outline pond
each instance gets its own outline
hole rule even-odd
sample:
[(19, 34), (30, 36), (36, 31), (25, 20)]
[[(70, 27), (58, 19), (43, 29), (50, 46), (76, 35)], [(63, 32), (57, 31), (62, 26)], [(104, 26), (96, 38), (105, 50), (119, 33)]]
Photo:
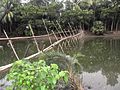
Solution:
[(83, 83), (85, 90), (120, 90), (120, 58), (120, 39), (108, 38), (94, 38), (90, 40), (86, 42), (85, 41), (83, 48), (81, 49), (81, 53), (85, 55), (85, 57), (79, 59), (79, 61), (83, 67), (82, 77), (83, 79)]
[[(120, 65), (120, 38), (113, 38), (115, 37), (109, 38), (100, 37), (98, 38), (91, 38), (89, 37), (84, 40), (85, 41), (74, 43), (70, 43), (72, 44), (70, 48), (69, 46), (69, 49), (64, 50), (66, 54), (70, 54), (72, 56), (75, 54), (82, 53), (83, 56), (77, 58), (83, 69), (80, 74), (81, 74), (82, 83), (84, 87), (85, 90), (120, 90), (120, 69), (119, 71)], [(29, 40), (25, 41), (17, 41), (13, 42), (15, 48), (20, 58), (22, 58), (30, 55), (36, 52), (36, 47), (33, 41)], [(3, 49), (0, 49), (0, 66), (5, 65), (12, 62), (16, 59), (10, 47), (9, 48), (9, 44), (5, 44), (8, 42), (0, 42), (0, 45), (3, 46)], [(39, 41), (39, 47), (42, 49), (45, 43), (47, 45), (45, 47), (49, 45), (50, 44), (46, 41)], [(27, 50), (25, 49), (30, 48)]]

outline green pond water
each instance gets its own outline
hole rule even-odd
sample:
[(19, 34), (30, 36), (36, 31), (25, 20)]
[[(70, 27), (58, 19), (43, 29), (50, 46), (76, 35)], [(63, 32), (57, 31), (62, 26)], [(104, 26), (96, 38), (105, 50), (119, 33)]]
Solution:
[[(64, 50), (66, 54), (68, 54), (72, 56), (82, 53), (83, 56), (81, 57), (77, 57), (78, 60), (81, 65), (82, 69), (83, 70), (79, 72), (81, 72), (80, 75), (84, 89), (87, 90), (120, 90), (120, 37), (114, 38), (115, 37), (107, 38), (102, 37), (96, 38), (91, 38), (89, 37), (87, 38), (81, 42), (72, 42), (69, 48), (65, 48)], [(32, 40), (27, 40), (25, 41), (14, 41), (13, 44), (20, 58), (22, 58), (28, 56), (37, 52), (35, 44)], [(5, 65), (9, 63), (14, 62), (16, 59), (12, 51), (12, 50), (7, 43), (7, 42), (0, 41), (0, 46), (2, 46), (4, 47), (0, 49), (0, 66)], [(46, 41), (41, 41), (40, 39), (39, 44), (39, 46), (41, 49), (45, 47), (49, 45), (50, 44)], [(0, 75), (1, 79), (3, 75), (1, 73)], [(81, 69), (78, 68), (78, 70), (81, 70)], [(44, 45), (45, 43), (45, 46)]]

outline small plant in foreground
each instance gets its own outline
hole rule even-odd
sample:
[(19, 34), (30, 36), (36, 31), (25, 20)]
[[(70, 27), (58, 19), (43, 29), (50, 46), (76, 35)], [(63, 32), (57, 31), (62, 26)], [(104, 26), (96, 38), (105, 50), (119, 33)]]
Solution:
[(66, 71), (60, 71), (58, 65), (54, 64), (49, 65), (51, 66), (46, 65), (46, 62), (43, 60), (39, 60), (41, 61), (31, 63), (31, 62), (23, 60), (19, 60), (14, 63), (12, 68), (11, 68), (10, 72), (7, 76), (8, 80), (12, 80), (12, 86), (8, 87), (7, 86), (7, 90), (14, 90), (12, 89), (17, 90), (54, 90), (54, 89), (56, 86), (58, 81), (61, 80), (66, 83), (67, 81), (68, 83), (68, 72)]

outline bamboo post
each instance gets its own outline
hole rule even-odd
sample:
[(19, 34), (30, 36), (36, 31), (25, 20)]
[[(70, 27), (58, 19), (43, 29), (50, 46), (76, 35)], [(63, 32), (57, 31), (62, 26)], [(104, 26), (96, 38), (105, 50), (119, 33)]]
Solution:
[(64, 36), (65, 38), (66, 36), (63, 30), (62, 29), (62, 28), (58, 21), (56, 20), (57, 23), (62, 32)]
[[(63, 30), (62, 29), (62, 28), (59, 22), (57, 21), (56, 21), (63, 34), (65, 38), (66, 36)], [(70, 47), (69, 39), (67, 42)]]
[(52, 23), (56, 29), (58, 33), (59, 33), (61, 38), (63, 38), (63, 37), (57, 27), (53, 21), (52, 22)]
[(43, 45), (41, 50), (43, 51), (46, 45), (45, 44)]
[(49, 38), (50, 44), (52, 44), (52, 40), (51, 40), (49, 32), (45, 23), (45, 21), (46, 20), (42, 19), (43, 22), (47, 33)]
[[(73, 30), (71, 25), (70, 24), (69, 22), (68, 24), (72, 32), (72, 35), (76, 35), (75, 34)], [(74, 41), (75, 45), (77, 45), (78, 39), (77, 41), (77, 37), (74, 37), (76, 41), (75, 43)]]
[(68, 24), (71, 30), (73, 36), (74, 35), (75, 35), (73, 31), (72, 27), (69, 22)]
[[(79, 33), (77, 28), (75, 26), (74, 29), (76, 34)], [(77, 36), (76, 38), (78, 39)]]
[[(75, 27), (73, 27), (74, 31), (74, 35), (75, 34), (79, 33), (77, 32)], [(76, 37), (75, 36), (76, 42), (78, 42), (78, 38)]]
[(79, 33), (77, 27), (74, 27), (76, 33)]
[[(73, 36), (70, 30), (68, 29), (70, 36)], [(74, 39), (72, 38), (71, 37), (72, 41), (72, 45), (74, 45)]]
[[(69, 46), (71, 47), (70, 44), (70, 40), (67, 41)], [(66, 33), (67, 37), (69, 35), (64, 31)], [(72, 38), (71, 38), (72, 40), (74, 39)], [(69, 32), (70, 32), (70, 31), (69, 30)], [(72, 36), (72, 35), (71, 34), (71, 36)]]
[(26, 50), (24, 54), (24, 56), (25, 58), (27, 54), (30, 47), (30, 44), (28, 44)]
[(36, 38), (33, 36), (35, 36), (32, 28), (30, 24), (28, 25), (29, 27), (31, 32), (36, 45), (38, 52), (40, 51)]
[[(59, 34), (62, 40), (63, 37), (57, 27), (53, 21), (52, 22), (53, 24)], [(64, 41), (62, 43), (66, 43)], [(63, 45), (64, 44), (62, 44), (62, 45)]]
[(4, 29), (3, 31), (4, 33), (9, 42), (12, 49), (17, 59), (20, 60), (15, 50), (13, 45), (6, 32), (5, 31)]
[[(52, 32), (57, 41), (58, 41), (58, 39), (53, 30), (52, 31)], [(61, 49), (63, 53), (65, 53), (61, 45), (62, 44), (57, 45), (60, 46)]]
[(61, 44), (62, 47), (67, 48), (66, 43), (64, 40)]
[[(71, 30), (72, 34), (72, 35), (76, 35), (75, 34), (69, 22), (68, 24)], [(75, 39), (77, 42), (76, 38), (75, 36)]]

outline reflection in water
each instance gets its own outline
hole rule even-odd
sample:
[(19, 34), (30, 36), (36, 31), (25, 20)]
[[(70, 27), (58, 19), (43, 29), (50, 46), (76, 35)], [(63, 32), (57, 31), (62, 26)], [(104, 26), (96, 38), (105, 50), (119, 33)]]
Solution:
[[(85, 56), (86, 57), (80, 58), (79, 57), (79, 61), (83, 67), (83, 69), (84, 69), (82, 74), (83, 76), (83, 82), (85, 86), (87, 85), (91, 87), (91, 89), (90, 90), (120, 90), (120, 69), (119, 71), (120, 65), (120, 39), (109, 39), (97, 38), (88, 41), (84, 43), (84, 46), (81, 51)], [(86, 90), (89, 90), (88, 87)]]
[[(85, 90), (120, 90), (120, 83), (116, 83), (116, 81), (120, 81), (120, 74), (117, 79), (118, 80), (115, 80), (116, 85), (115, 83), (114, 86), (113, 86), (109, 84), (110, 85), (106, 84), (109, 82), (107, 77), (103, 75), (101, 69), (100, 71), (92, 73), (84, 72), (82, 73), (83, 77), (83, 82)], [(114, 80), (111, 82), (114, 83)]]

